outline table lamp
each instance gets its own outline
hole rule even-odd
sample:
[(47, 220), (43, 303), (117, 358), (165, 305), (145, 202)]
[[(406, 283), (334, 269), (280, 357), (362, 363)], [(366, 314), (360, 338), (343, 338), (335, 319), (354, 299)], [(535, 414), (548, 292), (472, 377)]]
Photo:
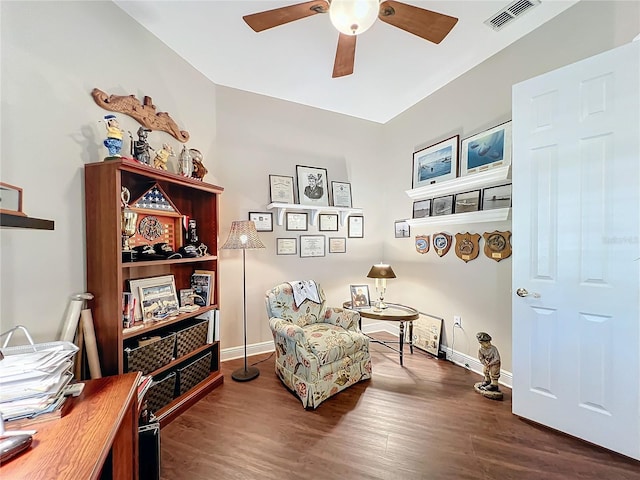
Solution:
[(397, 278), (390, 265), (380, 263), (372, 266), (367, 276), (369, 278), (374, 278), (376, 291), (380, 299), (376, 303), (374, 310), (380, 311), (388, 307), (383, 301), (386, 288), (386, 281), (390, 278)]
[(227, 242), (220, 248), (225, 249), (242, 249), (243, 255), (243, 307), (244, 341), (244, 368), (239, 368), (232, 372), (232, 379), (238, 381), (248, 381), (258, 377), (260, 373), (258, 368), (253, 366), (247, 367), (247, 330), (246, 307), (246, 282), (245, 253), (247, 249), (254, 249), (265, 248), (265, 246), (258, 237), (254, 221), (250, 220), (244, 221), (233, 221)]

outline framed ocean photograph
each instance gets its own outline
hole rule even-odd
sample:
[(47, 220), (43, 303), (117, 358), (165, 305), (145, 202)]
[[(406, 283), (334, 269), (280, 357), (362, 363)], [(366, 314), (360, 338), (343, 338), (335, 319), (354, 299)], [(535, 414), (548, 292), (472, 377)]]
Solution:
[(415, 152), (413, 155), (413, 173), (412, 188), (416, 188), (451, 179), (456, 178), (457, 173), (459, 134), (438, 143)]
[(512, 184), (507, 184), (498, 186), (485, 188), (483, 192), (482, 210), (487, 210), (511, 207), (512, 197)]
[(511, 165), (512, 129), (511, 121), (509, 121), (463, 140), (461, 148), (460, 176), (472, 175), (495, 168), (507, 166)]

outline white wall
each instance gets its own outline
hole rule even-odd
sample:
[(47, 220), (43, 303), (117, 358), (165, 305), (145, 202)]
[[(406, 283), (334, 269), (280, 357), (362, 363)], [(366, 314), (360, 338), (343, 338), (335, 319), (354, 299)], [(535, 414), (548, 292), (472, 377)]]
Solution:
[[(0, 230), (0, 331), (22, 322), (40, 340), (57, 339), (69, 295), (85, 289), (83, 165), (105, 157), (103, 127), (97, 123), (106, 112), (95, 104), (89, 93), (95, 86), (109, 93), (152, 96), (159, 110), (166, 111), (193, 137), (188, 146), (202, 150), (209, 173), (206, 181), (225, 187), (221, 204), (220, 243), (226, 239), (231, 221), (246, 218), (249, 211), (263, 211), (268, 202), (268, 174), (295, 175), (295, 165), (327, 167), (330, 180), (351, 181), (354, 206), (365, 208), (365, 239), (347, 239), (347, 254), (329, 254), (321, 260), (275, 256), (275, 238), (292, 235), (276, 225), (273, 233), (260, 233), (266, 249), (247, 252), (248, 343), (270, 342), (263, 301), (264, 291), (280, 281), (302, 278), (319, 279), (333, 305), (347, 299), (349, 283), (369, 283), (365, 276), (371, 264), (383, 260), (390, 262), (399, 278), (389, 282), (388, 298), (446, 318), (444, 341), (451, 347), (452, 315), (462, 315), (464, 331), (456, 331), (455, 350), (475, 357), (477, 330), (488, 330), (503, 355), (503, 369), (511, 370), (510, 259), (497, 263), (482, 256), (466, 265), (451, 252), (444, 258), (416, 253), (411, 239), (394, 239), (393, 220), (410, 217), (412, 204), (404, 192), (411, 187), (411, 152), (457, 133), (465, 137), (511, 118), (511, 84), (627, 42), (640, 31), (639, 2), (595, 2), (584, 0), (384, 126), (212, 84), (110, 2), (0, 2), (1, 32), (1, 113), (0, 179), (24, 188), (24, 211), (31, 216), (54, 219), (56, 231)], [(242, 261), (238, 251), (221, 251), (222, 349), (242, 345)], [(178, 151), (180, 144), (164, 133), (151, 133), (152, 147), (168, 140)], [(504, 224), (470, 225), (467, 229), (479, 232), (510, 228)], [(126, 116), (119, 117), (124, 127), (133, 131), (138, 126)], [(344, 226), (336, 236), (347, 236)], [(320, 233), (313, 226), (308, 234)]]
[[(189, 147), (201, 149), (211, 172), (220, 168), (212, 154), (216, 127), (214, 85), (110, 2), (4, 2), (0, 3), (1, 23), (1, 114), (0, 179), (24, 189), (24, 212), (29, 216), (55, 220), (55, 231), (0, 229), (0, 332), (18, 324), (25, 324), (38, 341), (58, 339), (69, 295), (85, 290), (84, 164), (102, 160), (108, 153), (102, 142), (105, 136), (104, 125), (97, 122), (109, 113), (95, 103), (90, 93), (96, 87), (110, 94), (151, 96), (159, 111), (167, 111), (181, 128), (191, 133)], [(182, 144), (164, 132), (152, 132), (148, 138), (155, 148), (168, 141), (178, 153)], [(127, 116), (118, 115), (122, 127), (135, 133), (139, 124)]]

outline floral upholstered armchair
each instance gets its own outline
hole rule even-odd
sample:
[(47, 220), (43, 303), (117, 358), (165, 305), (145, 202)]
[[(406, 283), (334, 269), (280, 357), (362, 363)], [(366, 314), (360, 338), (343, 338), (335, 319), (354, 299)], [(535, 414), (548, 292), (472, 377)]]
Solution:
[(266, 292), (266, 307), (276, 351), (275, 371), (282, 382), (300, 398), (304, 407), (316, 408), (319, 404), (333, 395), (362, 380), (371, 378), (371, 362), (369, 350), (369, 340), (359, 329), (359, 313), (341, 308), (332, 308), (325, 305), (326, 299), (320, 285), (310, 281), (304, 282), (317, 287), (317, 303), (307, 298), (301, 304), (298, 297), (294, 298), (294, 287), (302, 282), (283, 283)]

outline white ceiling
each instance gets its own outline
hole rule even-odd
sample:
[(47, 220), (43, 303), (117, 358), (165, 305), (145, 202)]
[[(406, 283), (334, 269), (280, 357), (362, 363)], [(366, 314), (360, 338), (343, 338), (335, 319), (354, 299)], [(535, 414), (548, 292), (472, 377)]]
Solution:
[(439, 46), (378, 20), (370, 29), (359, 36), (357, 40), (354, 74), (333, 80), (332, 73), (338, 36), (327, 14), (320, 14), (256, 33), (243, 21), (241, 16), (302, 2), (282, 0), (216, 0), (182, 1), (151, 0), (139, 1), (113, 0), (117, 5), (216, 84), (261, 94), (381, 123), (385, 123), (467, 71), (565, 10), (580, 0), (544, 0), (497, 32), (482, 23), (511, 3), (511, 0), (408, 0), (403, 2), (459, 18), (458, 23)]

